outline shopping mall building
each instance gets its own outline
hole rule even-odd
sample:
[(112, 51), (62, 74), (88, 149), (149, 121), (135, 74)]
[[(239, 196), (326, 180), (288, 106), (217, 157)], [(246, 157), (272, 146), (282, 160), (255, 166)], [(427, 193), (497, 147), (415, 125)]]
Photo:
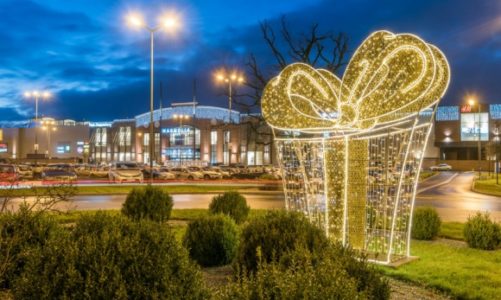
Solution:
[(272, 144), (272, 135), (269, 127), (259, 122), (259, 118), (252, 115), (245, 115), (233, 110), (218, 107), (198, 105), (189, 101), (189, 103), (175, 103), (170, 107), (155, 110), (153, 114), (154, 134), (150, 137), (150, 112), (142, 114), (132, 119), (122, 119), (109, 122), (77, 122), (70, 120), (56, 120), (44, 118), (36, 122), (28, 122), (0, 129), (0, 158), (24, 160), (44, 159), (61, 160), (70, 160), (86, 162), (135, 161), (145, 163), (150, 162), (150, 138), (153, 138), (153, 158), (155, 162), (188, 163), (194, 161), (215, 164), (267, 165), (275, 163)]
[[(236, 111), (218, 107), (198, 105), (189, 101), (189, 103), (174, 103), (169, 107), (155, 110), (153, 115), (154, 123), (154, 161), (174, 163), (206, 162), (210, 164), (229, 164), (264, 165), (276, 163), (271, 131), (266, 125), (259, 123), (255, 116), (242, 114)], [(90, 162), (133, 161), (148, 163), (150, 159), (150, 113), (148, 112), (131, 119), (116, 120), (109, 122), (77, 122), (70, 120), (56, 120), (45, 118), (39, 121), (37, 127), (33, 121), (0, 129), (0, 158), (28, 160), (38, 159), (67, 160)], [(444, 161), (457, 169), (470, 170), (478, 166), (478, 146), (480, 142), (482, 168), (486, 170), (492, 167), (498, 145), (501, 125), (501, 104), (486, 104), (479, 107), (461, 106), (439, 106), (435, 115), (435, 125), (424, 156), (424, 168)]]

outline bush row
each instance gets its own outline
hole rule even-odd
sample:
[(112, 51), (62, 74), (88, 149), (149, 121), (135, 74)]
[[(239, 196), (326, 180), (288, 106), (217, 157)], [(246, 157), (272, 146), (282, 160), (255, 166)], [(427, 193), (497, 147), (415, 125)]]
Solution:
[[(475, 215), (469, 217), (463, 229), (463, 235), (465, 240), (470, 247), (485, 250), (494, 250), (501, 246), (501, 225), (491, 220), (488, 213), (478, 213)], [(434, 208), (425, 207), (415, 209), (413, 217), (412, 230), (412, 236), (414, 239), (425, 240), (431, 240), (437, 237), (440, 231), (441, 221), (438, 214)]]
[[(187, 249), (178, 244), (168, 226), (159, 222), (166, 221), (173, 201), (154, 188), (149, 187), (142, 191), (137, 190), (130, 194), (122, 211), (125, 216), (113, 216), (102, 212), (80, 218), (73, 228), (63, 228), (47, 216), (26, 211), (0, 217), (0, 226), (2, 237), (1, 260), (6, 256), (7, 249), (16, 249), (5, 276), (1, 275), (3, 287), (10, 288), (15, 298), (57, 299), (61, 298), (84, 299), (204, 299), (212, 297), (218, 299), (362, 298), (375, 299), (386, 299), (390, 296), (388, 284), (372, 266), (358, 253), (330, 242), (321, 231), (300, 214), (281, 211), (272, 211), (263, 216), (247, 221), (240, 230), (235, 221), (243, 222), (247, 218), (248, 208), (244, 198), (237, 194), (221, 196), (211, 210), (211, 215), (189, 223), (183, 242)], [(199, 268), (190, 260), (189, 255), (202, 266), (209, 266), (233, 263), (236, 279), (218, 293), (212, 293), (205, 286)], [(154, 215), (152, 209), (165, 211), (162, 215)]]
[[(51, 221), (48, 216), (31, 213), (27, 215), (16, 214), (0, 218), (2, 233), (9, 231), (9, 228), (16, 228), (9, 237), (2, 239), (2, 246), (12, 245), (11, 248), (20, 249), (13, 257), (4, 281), (4, 287), (10, 288), (15, 299), (150, 299), (154, 298), (171, 299), (206, 299), (209, 293), (204, 284), (199, 268), (189, 260), (187, 252), (175, 239), (174, 235), (168, 227), (149, 220), (134, 221), (128, 218), (99, 212), (94, 215), (84, 216), (76, 223), (73, 229), (62, 228)], [(25, 219), (31, 219), (33, 224), (38, 224), (35, 229), (25, 226)], [(35, 232), (40, 239), (20, 239), (16, 238), (30, 236)], [(2, 248), (2, 259), (6, 255)], [(43, 229), (47, 233), (39, 235)]]

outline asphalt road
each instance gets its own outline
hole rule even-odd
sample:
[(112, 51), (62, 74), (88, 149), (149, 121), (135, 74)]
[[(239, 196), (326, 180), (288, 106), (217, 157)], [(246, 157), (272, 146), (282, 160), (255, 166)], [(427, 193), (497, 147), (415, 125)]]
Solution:
[[(468, 217), (478, 211), (488, 211), (494, 219), (501, 220), (501, 198), (479, 194), (470, 191), (471, 184), (474, 173), (465, 173), (443, 172), (422, 182), (418, 188), (418, 194), (416, 200), (416, 206), (430, 206), (435, 207), (441, 216), (443, 221), (453, 221), (464, 222)], [(81, 210), (110, 209), (120, 209), (125, 199), (126, 195), (107, 195), (105, 196), (76, 196), (70, 205), (66, 204), (58, 208), (63, 209), (71, 208)], [(284, 208), (284, 198), (282, 192), (246, 193), (245, 195), (250, 206), (255, 209), (269, 209)], [(212, 198), (216, 194), (178, 194), (173, 196), (174, 204), (174, 208), (178, 209), (189, 208), (207, 208)], [(14, 204), (19, 203), (20, 199), (17, 199)]]
[(444, 172), (423, 182), (419, 187), (416, 202), (416, 206), (432, 206), (436, 208), (440, 215), (443, 221), (457, 221), (462, 222), (466, 221), (469, 215), (472, 215), (479, 211), (483, 212), (488, 211), (493, 219), (501, 221), (501, 197), (490, 196), (471, 192), (471, 186), (474, 174), (473, 172), (462, 173)]

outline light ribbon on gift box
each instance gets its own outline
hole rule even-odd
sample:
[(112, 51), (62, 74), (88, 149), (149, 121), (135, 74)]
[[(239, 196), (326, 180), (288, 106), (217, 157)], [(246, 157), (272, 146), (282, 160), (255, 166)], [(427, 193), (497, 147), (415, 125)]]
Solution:
[[(262, 98), (262, 112), (266, 121), (274, 130), (283, 176), (287, 209), (303, 211), (310, 220), (323, 228), (328, 236), (371, 254), (371, 260), (384, 263), (410, 255), (410, 232), (417, 182), (422, 161), (422, 155), (412, 157), (411, 153), (423, 153), (430, 132), (434, 109), (449, 85), (450, 72), (447, 60), (441, 51), (412, 34), (396, 34), (386, 31), (377, 31), (369, 36), (355, 52), (341, 79), (329, 71), (298, 63), (289, 65), (265, 87)], [(432, 112), (424, 118), (419, 114), (430, 108)]]
[(348, 132), (366, 130), (405, 118), (437, 103), (446, 91), (449, 81), (449, 67), (447, 61), (441, 51), (414, 35), (408, 34), (396, 34), (386, 31), (377, 31), (369, 36), (355, 52), (347, 67), (342, 80), (327, 70), (315, 69), (308, 65), (300, 63), (290, 64), (276, 77), (269, 82), (264, 91), (262, 99), (262, 113), (269, 125), (277, 129), (314, 133), (323, 132)]

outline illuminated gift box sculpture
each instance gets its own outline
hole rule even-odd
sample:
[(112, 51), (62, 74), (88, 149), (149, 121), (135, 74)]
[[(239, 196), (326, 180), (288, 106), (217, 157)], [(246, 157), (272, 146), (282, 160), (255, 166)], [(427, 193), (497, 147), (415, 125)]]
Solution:
[(412, 214), (423, 154), (431, 129), (436, 106), (447, 89), (450, 73), (446, 58), (440, 50), (413, 35), (378, 31), (369, 36), (356, 51), (346, 69), (344, 76), (340, 79), (330, 72), (299, 63), (290, 65), (268, 83), (262, 96), (262, 110), (264, 118), (273, 129), (282, 171), (287, 209), (304, 212), (309, 219), (323, 229), (328, 236), (354, 248), (364, 250), (373, 262), (388, 263), (409, 256)]

